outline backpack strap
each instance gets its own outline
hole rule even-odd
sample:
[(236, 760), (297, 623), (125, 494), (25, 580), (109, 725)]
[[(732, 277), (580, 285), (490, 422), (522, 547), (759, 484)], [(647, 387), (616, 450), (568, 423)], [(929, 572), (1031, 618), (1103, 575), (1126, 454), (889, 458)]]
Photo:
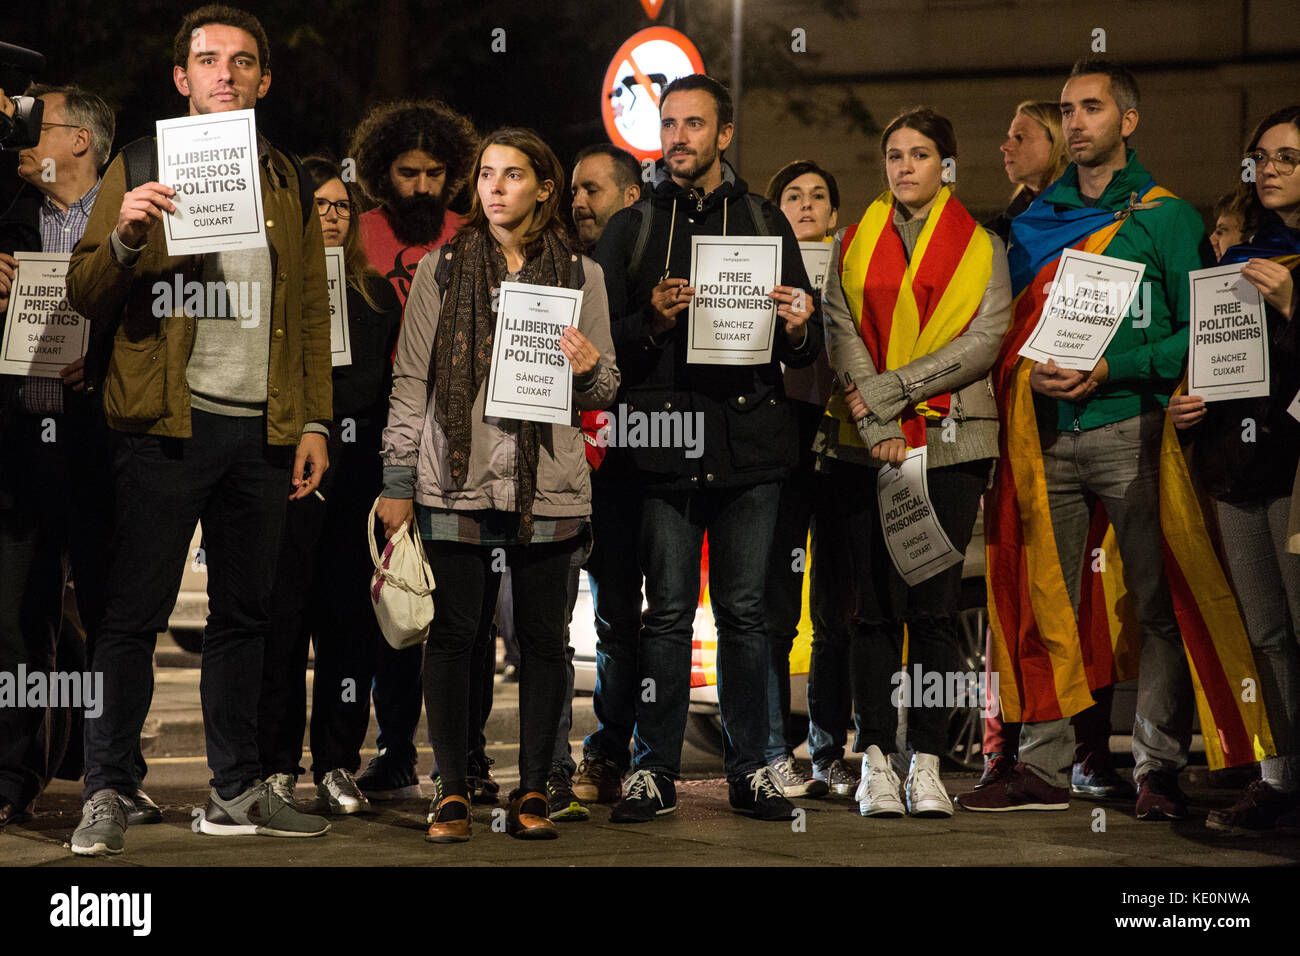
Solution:
[(648, 196), (634, 204), (632, 208), (640, 213), (640, 224), (636, 239), (633, 245), (631, 255), (628, 262), (626, 274), (631, 277), (637, 275), (648, 245), (653, 225), (653, 212), (654, 208)]
[(764, 210), (765, 202), (762, 198), (750, 192), (746, 192), (744, 197), (750, 212), (755, 230), (755, 236), (768, 236), (773, 234)]
[(295, 153), (281, 150), (293, 167), (298, 181), (300, 206), (301, 210), (303, 229), (307, 227), (310, 214), (315, 211), (315, 192), (311, 185), (301, 161)]
[(148, 182), (157, 181), (158, 174), (156, 140), (152, 135), (139, 138), (124, 146), (120, 152), (124, 165), (127, 192), (137, 188)]

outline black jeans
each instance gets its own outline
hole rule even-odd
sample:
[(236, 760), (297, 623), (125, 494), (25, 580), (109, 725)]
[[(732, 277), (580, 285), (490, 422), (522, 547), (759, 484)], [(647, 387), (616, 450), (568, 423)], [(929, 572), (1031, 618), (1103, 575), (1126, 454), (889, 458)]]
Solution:
[[(435, 615), (424, 650), (424, 686), (430, 738), (446, 795), (466, 795), (466, 743), (470, 725), (471, 683), (482, 679), (475, 650), (484, 644), (495, 610), (501, 575), (494, 567), (494, 548), (441, 541), (426, 541), (425, 546), (436, 581)], [(511, 570), (515, 626), (521, 653), (519, 691), (520, 713), (520, 790), (544, 792), (566, 688), (565, 631), (568, 592), (566, 583), (573, 550), (586, 545), (585, 535), (561, 542), (512, 547), (505, 550)]]
[[(851, 539), (851, 572), (856, 585), (856, 605), (851, 624), (851, 671), (858, 733), (854, 748), (859, 754), (874, 744), (887, 754), (896, 750), (898, 715), (895, 675), (901, 671), (904, 623), (908, 634), (907, 672), (938, 673), (945, 676), (956, 667), (956, 619), (960, 596), (962, 567), (960, 563), (910, 588), (897, 573), (886, 549), (876, 497), (876, 469), (836, 462), (833, 470), (835, 493), (846, 505)], [(935, 515), (954, 546), (963, 553), (969, 544), (980, 499), (989, 477), (990, 461), (978, 460), (928, 470), (928, 482)], [(914, 752), (939, 755), (946, 751), (946, 729), (951, 706), (908, 707), (908, 740)], [(910, 693), (919, 697), (922, 687), (913, 686)]]
[(85, 798), (104, 787), (133, 795), (138, 784), (135, 752), (153, 692), (153, 654), (157, 631), (165, 630), (176, 596), (195, 523), (202, 519), (208, 570), (209, 615), (204, 640), (200, 686), (208, 758), (213, 785), (225, 800), (236, 796), (261, 775), (256, 731), (263, 648), (270, 625), (270, 602), (294, 453), (293, 447), (267, 446), (265, 419), (228, 417), (192, 410), (192, 437), (183, 439), (116, 432), (113, 436), (113, 466), (117, 509), (105, 613), (96, 642), (93, 666), (104, 674), (104, 711), (85, 725)]

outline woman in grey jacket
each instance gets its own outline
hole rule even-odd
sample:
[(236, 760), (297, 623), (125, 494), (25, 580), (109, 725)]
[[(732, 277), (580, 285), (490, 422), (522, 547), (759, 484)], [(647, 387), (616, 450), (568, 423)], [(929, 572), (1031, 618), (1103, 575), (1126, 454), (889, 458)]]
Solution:
[[(961, 576), (961, 561), (909, 587), (890, 561), (877, 499), (877, 478), (882, 465), (901, 465), (911, 449), (925, 447), (932, 512), (959, 555), (965, 552), (997, 447), (997, 411), (987, 374), (1010, 322), (1010, 283), (1002, 241), (976, 224), (947, 187), (955, 169), (956, 144), (950, 121), (925, 108), (897, 116), (882, 133), (881, 147), (890, 189), (871, 204), (861, 221), (836, 237), (823, 304), (830, 363), (844, 389), (833, 395), (814, 447), (832, 477), (835, 501), (851, 539), (850, 572), (856, 587), (851, 656), (858, 752), (864, 752), (857, 798), (863, 816), (952, 815), (952, 805), (937, 773), (952, 701), (934, 700), (933, 680), (945, 689), (956, 664), (956, 616)], [(909, 706), (908, 735), (914, 755), (902, 800), (899, 781), (890, 766), (900, 701)], [(908, 634), (907, 679), (900, 672), (904, 623)]]
[[(428, 832), (430, 842), (463, 842), (470, 834), (465, 745), (471, 649), (490, 627), (504, 564), (512, 569), (515, 623), (521, 649), (519, 789), (511, 795), (508, 831), (521, 838), (557, 837), (544, 791), (566, 684), (565, 655), (566, 578), (574, 549), (589, 545), (590, 483), (576, 411), (602, 409), (612, 401), (618, 386), (602, 271), (594, 261), (572, 253), (557, 211), (564, 192), (564, 172), (552, 150), (531, 130), (505, 128), (484, 137), (474, 166), (477, 186), (469, 219), (454, 240), (424, 258), (413, 278), (396, 355), (388, 425), (383, 435), (384, 489), (377, 511), (389, 538), (406, 522), (416, 520), (435, 576), (436, 612), (425, 651), (424, 672), (427, 719), (443, 791)], [(582, 289), (579, 324), (564, 330), (557, 345), (572, 368), (574, 418), (570, 426), (484, 416), (495, 326), (495, 300), (501, 281)]]

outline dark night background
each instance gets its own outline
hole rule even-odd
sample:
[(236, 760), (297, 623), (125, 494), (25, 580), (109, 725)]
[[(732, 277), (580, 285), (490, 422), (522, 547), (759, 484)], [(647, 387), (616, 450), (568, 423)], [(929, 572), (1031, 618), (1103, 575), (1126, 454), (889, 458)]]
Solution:
[[(259, 127), (275, 144), (303, 155), (321, 150), (341, 158), (354, 125), (371, 105), (394, 98), (437, 96), (470, 117), (481, 133), (509, 123), (537, 128), (566, 165), (581, 146), (608, 139), (600, 116), (600, 89), (610, 59), (622, 41), (640, 29), (656, 24), (683, 28), (700, 47), (707, 69), (727, 81), (730, 77), (730, 0), (666, 0), (657, 20), (651, 21), (637, 0), (571, 0), (451, 3), (438, 0), (327, 0), (311, 3), (282, 0), (252, 0), (233, 4), (258, 15), (270, 38), (272, 86), (258, 107)], [(172, 84), (171, 46), (183, 14), (202, 4), (193, 0), (44, 0), (38, 3), (10, 0), (0, 27), (0, 40), (38, 50), (48, 58), (42, 82), (75, 83), (100, 94), (118, 111), (115, 148), (153, 131), (155, 120), (184, 113), (184, 102)], [(765, 22), (761, 4), (746, 7), (746, 77), (761, 77), (765, 85), (786, 89), (797, 85), (800, 63), (789, 55), (789, 27)], [(849, 96), (826, 105), (847, 128), (874, 129), (866, 110)], [(16, 185), (14, 155), (0, 157), (0, 208), (6, 205)], [(831, 16), (855, 19), (854, 4), (845, 0), (825, 0), (819, 7)], [(30, 77), (0, 69), (0, 84), (8, 93), (20, 92)], [(492, 30), (506, 29), (506, 53), (491, 52)], [(808, 122), (828, 119), (821, 111)]]

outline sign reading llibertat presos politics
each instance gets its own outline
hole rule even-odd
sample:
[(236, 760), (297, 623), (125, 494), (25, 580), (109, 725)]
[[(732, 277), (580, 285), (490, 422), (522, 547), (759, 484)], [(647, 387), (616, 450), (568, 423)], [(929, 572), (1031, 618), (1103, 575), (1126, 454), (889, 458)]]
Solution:
[(558, 345), (564, 328), (578, 324), (583, 291), (513, 282), (501, 282), (485, 416), (566, 425), (572, 424), (572, 366)]
[(771, 358), (777, 303), (767, 295), (778, 284), (782, 265), (782, 239), (778, 236), (755, 237), (697, 236), (692, 236), (692, 259), (690, 285), (695, 290), (689, 306), (687, 362), (695, 364), (758, 365), (767, 363)]
[(1057, 271), (1037, 325), (1018, 353), (1039, 362), (1054, 360), (1058, 367), (1090, 372), (1095, 368), (1128, 312), (1144, 275), (1146, 265), (1067, 248), (1061, 255)]
[(823, 291), (827, 276), (831, 253), (832, 244), (828, 242), (806, 241), (801, 241), (799, 245), (805, 269), (812, 287), (812, 292), (819, 293)]
[(347, 306), (346, 262), (344, 249), (340, 247), (327, 247), (325, 251), (326, 259), (326, 276), (329, 295), (331, 343), (331, 358), (333, 366), (346, 366), (352, 364)]
[(156, 123), (159, 181), (177, 190), (171, 199), (178, 209), (164, 216), (165, 238), (169, 257), (265, 247), (266, 243), (258, 162), (257, 136), (253, 109), (160, 120)]
[(879, 512), (888, 552), (899, 574), (909, 586), (913, 586), (962, 561), (965, 556), (956, 549), (939, 523), (934, 511), (928, 485), (926, 447), (910, 449), (901, 466), (887, 466), (880, 469), (877, 482)]
[(1265, 310), (1260, 291), (1242, 275), (1240, 263), (1188, 272), (1191, 292), (1188, 369), (1188, 394), (1199, 396), (1207, 401), (1249, 397), (1268, 396), (1270, 388)]
[(66, 276), (70, 254), (19, 251), (13, 254), (18, 264), (11, 290), (3, 338), (0, 342), (0, 373), (59, 379), (61, 369), (85, 354), (89, 336), (89, 323), (69, 305), (66, 289)]

